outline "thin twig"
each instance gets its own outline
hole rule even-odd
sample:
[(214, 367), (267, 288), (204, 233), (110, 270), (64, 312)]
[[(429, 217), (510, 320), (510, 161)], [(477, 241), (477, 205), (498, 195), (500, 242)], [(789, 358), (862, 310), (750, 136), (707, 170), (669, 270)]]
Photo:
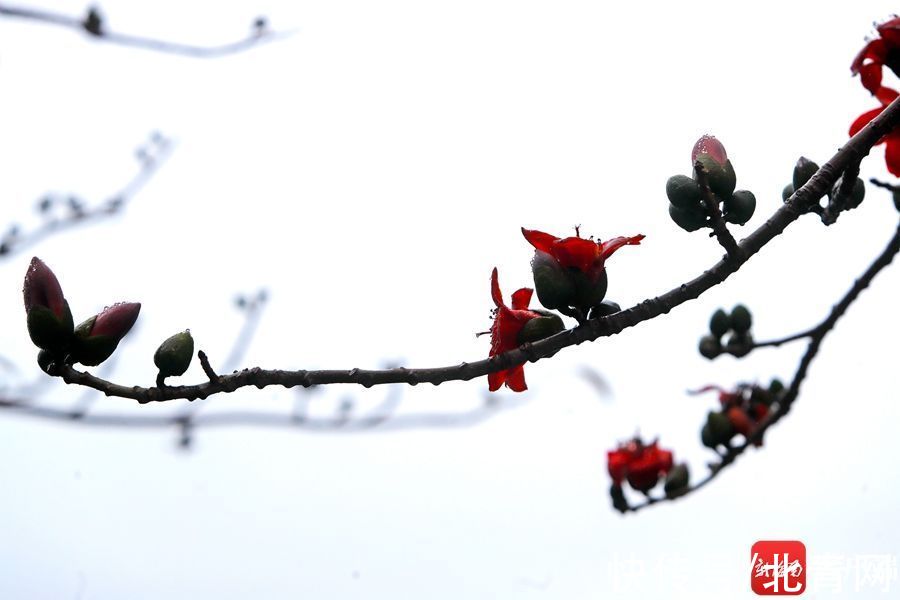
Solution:
[(228, 43), (211, 46), (200, 46), (167, 41), (143, 36), (121, 33), (108, 30), (95, 10), (91, 9), (85, 17), (74, 17), (64, 14), (45, 10), (25, 7), (16, 7), (4, 4), (0, 6), (0, 16), (28, 19), (42, 23), (64, 27), (87, 33), (94, 39), (120, 45), (140, 48), (165, 53), (202, 58), (212, 58), (237, 53), (267, 42), (293, 35), (294, 31), (277, 32), (269, 29), (263, 18), (258, 18), (247, 37)]
[(752, 347), (755, 349), (765, 347), (778, 347), (786, 343), (810, 337), (816, 333), (820, 326), (817, 326), (813, 328), (796, 334), (777, 339), (760, 342), (754, 342)]
[(732, 259), (739, 260), (741, 256), (739, 246), (729, 231), (718, 207), (718, 203), (709, 185), (706, 169), (699, 160), (694, 163), (694, 168), (703, 197), (703, 202), (706, 212), (709, 217), (713, 235)]

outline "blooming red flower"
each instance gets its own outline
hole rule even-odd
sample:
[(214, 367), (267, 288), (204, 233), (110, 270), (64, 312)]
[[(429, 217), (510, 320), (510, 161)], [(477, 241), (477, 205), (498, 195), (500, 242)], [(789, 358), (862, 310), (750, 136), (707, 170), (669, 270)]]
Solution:
[[(896, 176), (900, 176), (900, 127), (893, 130), (883, 137), (877, 143), (885, 143), (885, 157), (886, 165), (890, 173)], [(898, 96), (897, 92), (888, 88), (882, 88), (879, 98), (883, 105), (880, 107), (866, 112), (859, 116), (852, 124), (849, 131), (851, 137), (857, 133), (884, 110), (886, 106)]]
[(885, 94), (889, 94), (893, 91), (882, 85), (883, 67), (886, 66), (900, 77), (900, 17), (896, 17), (876, 27), (880, 37), (870, 41), (865, 46), (854, 59), (851, 65), (851, 70), (854, 75), (859, 74), (862, 85), (880, 100), (884, 105), (891, 101), (885, 99)]
[(666, 450), (660, 449), (655, 441), (648, 445), (644, 445), (638, 437), (618, 446), (616, 450), (608, 451), (608, 469), (611, 477), (616, 485), (621, 485), (623, 480), (627, 480), (634, 489), (645, 492), (649, 490), (656, 485), (660, 477), (666, 474), (673, 467), (673, 452)]
[(522, 228), (523, 235), (537, 250), (550, 254), (562, 267), (573, 268), (585, 273), (603, 268), (605, 260), (624, 245), (638, 245), (645, 236), (639, 235), (628, 237), (618, 237), (602, 242), (577, 237), (559, 238), (543, 232)]
[[(506, 306), (503, 300), (498, 280), (498, 271), (494, 267), (491, 278), (491, 292), (493, 300), (496, 306), (493, 323), (490, 331), (491, 335), (491, 342), (490, 357), (515, 349), (520, 345), (518, 340), (520, 332), (527, 322), (542, 315), (528, 309), (533, 290), (529, 288), (522, 288), (513, 293), (510, 307)], [(492, 373), (488, 377), (490, 391), (495, 391), (505, 384), (510, 389), (517, 392), (525, 391), (527, 387), (524, 377), (524, 365), (520, 364), (505, 370)]]

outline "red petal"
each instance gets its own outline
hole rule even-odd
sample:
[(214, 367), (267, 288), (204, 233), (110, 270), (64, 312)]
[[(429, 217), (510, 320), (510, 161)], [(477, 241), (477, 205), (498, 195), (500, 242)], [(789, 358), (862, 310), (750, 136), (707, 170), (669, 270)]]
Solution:
[(895, 48), (900, 46), (900, 17), (896, 17), (878, 26), (877, 30), (885, 41), (887, 46), (892, 46)]
[(881, 107), (865, 112), (856, 119), (851, 126), (849, 133), (851, 137), (857, 134), (861, 130), (873, 119), (881, 113), (884, 109), (884, 107)]
[(890, 173), (896, 176), (900, 176), (900, 135), (896, 134), (893, 134), (886, 136), (887, 140), (885, 156), (886, 165)]
[(876, 98), (885, 106), (889, 104), (900, 95), (898, 92), (890, 88), (883, 86), (881, 86), (875, 93)]
[(489, 391), (493, 392), (498, 390), (501, 387), (505, 380), (507, 371), (501, 371), (492, 373), (488, 374), (489, 386)]
[(591, 240), (583, 239), (579, 237), (570, 237), (560, 240), (556, 240), (550, 253), (562, 267), (572, 267), (584, 272), (590, 270), (598, 260), (600, 256), (600, 248), (599, 244)]
[(871, 62), (861, 66), (859, 70), (861, 82), (864, 88), (870, 91), (874, 96), (881, 86), (882, 76), (882, 63)]
[(496, 306), (499, 307), (505, 306), (504, 305), (501, 292), (499, 285), (498, 278), (498, 271), (496, 267), (492, 270), (491, 281), (491, 292), (492, 298)]
[(642, 234), (629, 237), (617, 237), (606, 241), (601, 244), (601, 255), (604, 260), (614, 253), (617, 250), (623, 246), (628, 245), (639, 245), (641, 241), (646, 237)]
[(880, 39), (876, 39), (868, 43), (857, 55), (854, 59), (851, 65), (851, 70), (853, 74), (859, 73), (866, 59), (869, 59), (878, 64), (883, 64), (887, 54), (887, 49), (884, 40)]
[(553, 243), (559, 239), (549, 234), (535, 230), (529, 230), (522, 228), (523, 235), (530, 244), (535, 248), (544, 252), (550, 253)]
[(531, 298), (532, 298), (533, 290), (529, 288), (522, 288), (513, 293), (511, 305), (512, 309), (517, 310), (527, 310), (529, 306)]
[(515, 392), (522, 392), (528, 389), (525, 382), (524, 373), (524, 365), (518, 365), (506, 371), (507, 378), (506, 380), (506, 384), (508, 388)]

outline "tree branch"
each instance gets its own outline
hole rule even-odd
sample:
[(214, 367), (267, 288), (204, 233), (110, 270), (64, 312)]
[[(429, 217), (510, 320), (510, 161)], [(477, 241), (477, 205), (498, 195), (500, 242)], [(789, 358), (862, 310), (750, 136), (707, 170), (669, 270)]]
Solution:
[(836, 324), (864, 289), (868, 287), (877, 274), (891, 263), (894, 257), (900, 250), (900, 222), (895, 233), (885, 248), (856, 281), (850, 289), (832, 309), (827, 318), (805, 335), (811, 338), (808, 347), (801, 360), (790, 385), (785, 392), (773, 405), (772, 409), (759, 423), (742, 444), (728, 448), (725, 453), (720, 455), (720, 462), (710, 465), (710, 472), (704, 479), (672, 496), (660, 497), (649, 497), (644, 503), (628, 507), (626, 511), (635, 512), (658, 502), (674, 500), (696, 492), (714, 479), (750, 447), (761, 440), (765, 432), (787, 414), (799, 395), (800, 388), (807, 375), (809, 367), (816, 356), (823, 340), (834, 328)]
[(255, 20), (251, 32), (244, 38), (224, 44), (212, 46), (200, 46), (166, 41), (143, 36), (120, 33), (108, 30), (96, 9), (91, 8), (85, 17), (74, 17), (60, 13), (35, 8), (11, 6), (5, 3), (0, 6), (0, 16), (26, 19), (52, 25), (83, 31), (95, 39), (120, 45), (140, 48), (160, 52), (202, 58), (212, 58), (240, 52), (261, 44), (292, 35), (293, 31), (277, 32), (270, 30), (264, 18), (260, 17)]

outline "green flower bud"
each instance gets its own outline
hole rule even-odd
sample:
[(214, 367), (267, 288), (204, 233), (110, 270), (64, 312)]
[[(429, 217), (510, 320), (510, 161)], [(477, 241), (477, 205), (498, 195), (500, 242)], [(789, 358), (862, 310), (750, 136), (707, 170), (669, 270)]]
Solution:
[(607, 300), (604, 301), (592, 307), (588, 318), (598, 318), (611, 315), (621, 311), (622, 310), (619, 304), (615, 302)]
[(682, 463), (673, 467), (667, 474), (664, 486), (665, 493), (667, 497), (673, 497), (679, 495), (679, 492), (683, 492), (688, 486), (689, 482), (689, 472), (686, 464)]
[(699, 351), (701, 355), (708, 359), (712, 360), (721, 354), (722, 350), (722, 346), (719, 338), (713, 335), (707, 335), (702, 337), (699, 343)]
[(847, 202), (848, 208), (855, 208), (859, 206), (865, 197), (865, 184), (861, 178), (857, 178), (855, 182)]
[(698, 205), (695, 209), (682, 209), (670, 203), (669, 208), (669, 214), (672, 220), (680, 227), (685, 230), (690, 232), (695, 231), (706, 225), (707, 216), (703, 208)]
[(193, 357), (194, 342), (189, 330), (187, 330), (170, 337), (161, 344), (154, 354), (154, 362), (159, 370), (159, 380), (171, 376), (179, 376), (184, 374), (188, 368)]
[(725, 200), (724, 205), (724, 217), (726, 221), (741, 225), (745, 224), (752, 216), (755, 210), (756, 204), (755, 196), (750, 191), (744, 190), (738, 190), (730, 197)]
[(785, 387), (781, 380), (777, 378), (773, 378), (769, 385), (769, 393), (773, 399), (777, 399), (782, 394), (785, 389)]
[(725, 346), (726, 351), (736, 357), (740, 358), (750, 353), (753, 348), (753, 341), (752, 336), (748, 333), (734, 333), (729, 338)]
[(694, 209), (701, 205), (702, 193), (701, 189), (697, 182), (685, 175), (674, 175), (667, 180), (666, 187), (666, 194), (672, 205), (682, 209)]
[(544, 339), (564, 330), (565, 326), (561, 318), (557, 315), (544, 311), (534, 310), (543, 316), (528, 320), (520, 331), (517, 337), (517, 341), (520, 345), (525, 343), (534, 342)]
[(730, 315), (731, 327), (736, 333), (745, 333), (749, 331), (752, 325), (752, 315), (745, 305), (739, 304), (734, 307)]
[(61, 317), (57, 317), (50, 309), (39, 305), (33, 306), (27, 313), (27, 328), (32, 342), (40, 348), (61, 351), (67, 348), (71, 342), (72, 334), (74, 327), (72, 314), (67, 301), (63, 301), (63, 313)]
[(800, 157), (795, 166), (793, 172), (792, 183), (794, 190), (798, 190), (819, 170), (819, 166), (814, 162), (804, 157)]
[(555, 309), (567, 307), (573, 305), (574, 299), (576, 293), (575, 284), (566, 269), (560, 265), (558, 261), (546, 252), (536, 251), (531, 263), (536, 293), (541, 304), (548, 309)]
[(715, 311), (712, 316), (709, 323), (709, 328), (711, 333), (718, 338), (725, 334), (730, 328), (730, 320), (728, 314), (721, 308)]
[(708, 423), (705, 423), (701, 430), (701, 441), (704, 446), (714, 449), (716, 448), (718, 444), (714, 438), (712, 432)]
[(788, 200), (793, 194), (795, 190), (793, 184), (789, 183), (783, 188), (782, 193), (782, 198), (784, 202), (787, 202)]
[(711, 411), (708, 414), (706, 426), (709, 428), (709, 434), (710, 440), (714, 442), (714, 446), (727, 444), (735, 434), (734, 426), (725, 414), (721, 412)]
[(37, 360), (38, 364), (42, 371), (48, 374), (51, 374), (50, 365), (56, 362), (55, 358), (52, 352), (48, 350), (41, 349), (37, 356)]
[(578, 307), (586, 310), (600, 303), (604, 299), (608, 286), (608, 277), (605, 269), (589, 274), (584, 273), (570, 268), (569, 273), (572, 281), (575, 285), (575, 294), (571, 302), (571, 306)]

